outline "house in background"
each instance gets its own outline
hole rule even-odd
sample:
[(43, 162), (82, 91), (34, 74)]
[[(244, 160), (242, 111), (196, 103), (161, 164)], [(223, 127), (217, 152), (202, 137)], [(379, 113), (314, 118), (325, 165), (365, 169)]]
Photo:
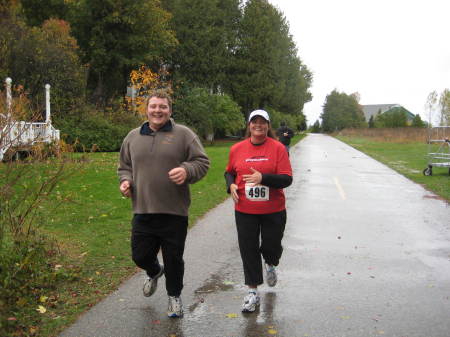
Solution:
[(390, 111), (395, 108), (401, 108), (406, 112), (407, 122), (409, 124), (411, 123), (415, 115), (400, 105), (398, 104), (373, 104), (371, 105), (362, 105), (362, 107), (366, 122), (370, 122), (369, 121), (372, 116), (374, 120), (376, 118), (378, 114), (382, 114)]

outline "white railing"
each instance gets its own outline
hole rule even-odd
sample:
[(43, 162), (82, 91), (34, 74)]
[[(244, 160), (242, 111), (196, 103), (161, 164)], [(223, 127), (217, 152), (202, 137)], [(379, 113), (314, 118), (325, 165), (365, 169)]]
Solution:
[(60, 139), (60, 131), (55, 129), (50, 123), (36, 123), (21, 121), (17, 122), (13, 122), (10, 124), (5, 126), (1, 134), (0, 155), (0, 160), (2, 160), (4, 155), (10, 147), (25, 147), (34, 145), (37, 143), (50, 143)]
[(11, 113), (12, 96), (11, 93), (11, 79), (7, 78), (5, 81), (6, 85), (6, 90), (7, 116), (0, 114), (0, 120), (3, 119), (2, 123), (4, 126), (2, 130), (0, 130), (0, 162), (3, 158), (5, 153), (12, 147), (24, 147), (31, 146), (37, 143), (51, 143), (51, 142), (60, 140), (60, 131), (55, 129), (51, 124), (50, 113), (50, 84), (45, 84), (46, 96), (46, 122), (36, 122), (16, 121), (12, 118)]

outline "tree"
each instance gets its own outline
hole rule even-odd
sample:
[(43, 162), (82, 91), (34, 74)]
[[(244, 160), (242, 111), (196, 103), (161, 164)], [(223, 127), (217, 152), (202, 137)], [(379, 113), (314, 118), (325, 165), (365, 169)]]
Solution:
[(411, 126), (421, 128), (426, 126), (426, 125), (422, 120), (419, 114), (416, 114), (413, 119), (412, 122)]
[(171, 26), (175, 33), (179, 43), (171, 55), (171, 71), (176, 81), (187, 81), (192, 86), (205, 87), (215, 93), (219, 92), (223, 89), (230, 66), (232, 52), (236, 49), (237, 37), (237, 27), (241, 14), (239, 0), (166, 0), (162, 2), (173, 15)]
[(248, 0), (245, 5), (243, 16), (239, 26), (238, 44), (233, 55), (233, 64), (230, 74), (233, 80), (229, 82), (227, 90), (243, 109), (244, 113), (254, 109), (271, 107), (285, 113), (301, 113), (305, 102), (311, 100), (311, 94), (307, 91), (311, 83), (311, 74), (297, 55), (297, 50), (289, 32), (289, 27), (283, 15), (266, 0)]
[(68, 15), (70, 8), (67, 3), (67, 0), (20, 0), (22, 6), (22, 12), (25, 18), (27, 25), (32, 26), (41, 26), (46, 20), (51, 19), (61, 19), (66, 20)]
[(434, 109), (436, 104), (438, 95), (436, 91), (433, 91), (428, 95), (427, 100), (425, 106), (429, 114), (429, 122), (431, 126), (433, 124), (432, 115)]
[(324, 132), (331, 132), (345, 128), (358, 128), (366, 125), (362, 108), (358, 103), (354, 96), (339, 92), (335, 89), (330, 94), (326, 96), (323, 112), (321, 115), (322, 121), (322, 128)]
[(95, 102), (105, 104), (115, 95), (123, 96), (126, 90), (129, 74), (132, 70), (144, 64), (158, 67), (170, 49), (176, 45), (176, 40), (174, 34), (169, 28), (170, 14), (161, 8), (159, 0), (81, 0), (76, 2), (71, 12), (71, 21), (74, 31), (74, 35), (77, 39), (81, 49), (83, 62), (89, 65), (88, 80), (88, 87)]
[(370, 116), (368, 123), (368, 127), (370, 128), (374, 128), (375, 126), (374, 117), (372, 116), (374, 115)]
[(378, 127), (392, 128), (403, 127), (407, 127), (407, 113), (408, 113), (406, 109), (402, 107), (395, 107), (383, 113), (378, 115), (375, 122)]
[(320, 133), (321, 131), (321, 126), (319, 120), (316, 120), (316, 121), (311, 128), (310, 132), (311, 131), (313, 133)]
[(44, 86), (48, 83), (52, 88), (52, 97), (53, 117), (57, 120), (60, 116), (64, 115), (71, 109), (84, 97), (85, 79), (85, 70), (80, 61), (77, 54), (78, 48), (76, 41), (70, 34), (70, 27), (66, 21), (53, 19), (45, 21), (42, 27), (28, 28), (19, 18), (11, 16), (4, 21), (0, 27), (1, 45), (7, 48), (0, 48), (0, 60), (1, 58), (0, 74), (11, 77), (15, 83), (23, 85), (35, 104), (42, 112), (44, 108)]
[(450, 90), (448, 89), (444, 89), (440, 96), (439, 101), (440, 119), (439, 124), (442, 126), (450, 126)]
[(206, 88), (193, 88), (188, 91), (185, 96), (178, 98), (174, 103), (174, 116), (176, 120), (191, 127), (204, 139), (208, 139), (212, 140), (215, 136), (223, 136), (229, 134), (233, 134), (242, 129), (245, 125), (245, 121), (241, 113), (238, 105), (227, 95), (211, 94)]

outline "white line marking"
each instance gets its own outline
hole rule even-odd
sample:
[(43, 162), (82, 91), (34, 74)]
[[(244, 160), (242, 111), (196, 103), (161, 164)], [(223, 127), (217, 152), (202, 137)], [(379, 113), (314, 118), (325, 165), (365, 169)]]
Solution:
[(346, 196), (344, 191), (337, 177), (334, 177), (334, 181), (337, 188), (342, 199), (345, 200), (346, 200)]

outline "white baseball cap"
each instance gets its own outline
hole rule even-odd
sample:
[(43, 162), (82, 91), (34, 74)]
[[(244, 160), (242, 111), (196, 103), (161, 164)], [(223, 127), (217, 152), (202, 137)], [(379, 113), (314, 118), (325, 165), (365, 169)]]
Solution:
[(267, 122), (270, 122), (269, 114), (264, 110), (258, 109), (260, 110), (255, 110), (250, 113), (248, 120), (249, 123), (254, 117), (259, 116), (263, 117)]

